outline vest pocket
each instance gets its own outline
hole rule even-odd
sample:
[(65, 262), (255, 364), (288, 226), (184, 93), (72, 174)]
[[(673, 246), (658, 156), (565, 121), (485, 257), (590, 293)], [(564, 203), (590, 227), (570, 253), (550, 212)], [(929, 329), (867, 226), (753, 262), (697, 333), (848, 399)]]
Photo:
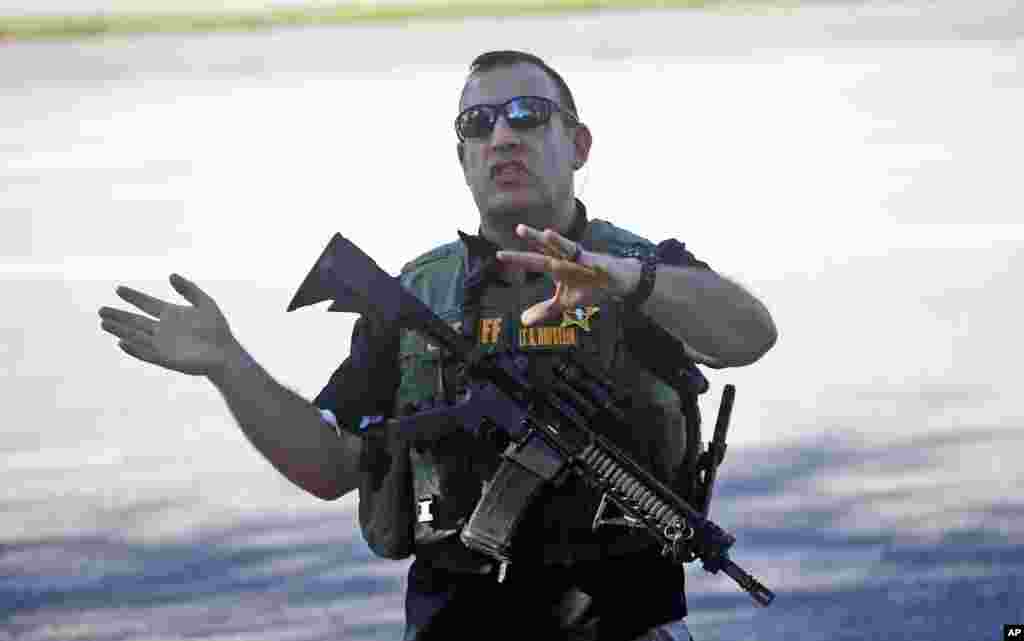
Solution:
[[(416, 546), (429, 545), (450, 537), (457, 532), (452, 515), (448, 514), (461, 487), (452, 487), (452, 479), (448, 478), (455, 469), (451, 469), (453, 462), (440, 454), (438, 443), (420, 448), (406, 447), (410, 463), (410, 473), (408, 481), (408, 502), (404, 512), (408, 516), (413, 540)], [(403, 332), (399, 350), (399, 362), (401, 380), (395, 401), (395, 413), (400, 416), (428, 409), (444, 400), (441, 385), (442, 368), (441, 351), (433, 347), (420, 335), (414, 332)], [(468, 435), (453, 433), (441, 440), (451, 449), (456, 441), (468, 439)], [(465, 456), (464, 448), (454, 448), (454, 452)]]
[[(408, 444), (396, 438), (387, 423), (370, 429), (365, 434), (360, 462), (361, 480), (359, 488), (359, 521), (364, 538), (373, 552), (379, 556), (392, 559), (406, 558), (414, 552), (417, 490), (424, 485), (421, 477), (430, 470), (420, 469), (423, 462), (411, 452)], [(394, 415), (400, 416), (417, 411), (435, 398), (437, 375), (440, 363), (440, 351), (430, 351), (425, 340), (414, 332), (402, 331), (398, 356), (401, 375), (399, 387), (396, 395)]]
[(368, 545), (378, 556), (391, 559), (402, 559), (412, 554), (414, 535), (412, 525), (413, 482), (408, 447), (392, 437), (387, 424), (365, 432), (360, 460), (361, 476), (358, 511), (361, 530)]
[(403, 332), (398, 358), (401, 378), (396, 397), (395, 415), (401, 415), (422, 409), (424, 404), (438, 400), (441, 362), (439, 349), (434, 349), (420, 336), (412, 332)]

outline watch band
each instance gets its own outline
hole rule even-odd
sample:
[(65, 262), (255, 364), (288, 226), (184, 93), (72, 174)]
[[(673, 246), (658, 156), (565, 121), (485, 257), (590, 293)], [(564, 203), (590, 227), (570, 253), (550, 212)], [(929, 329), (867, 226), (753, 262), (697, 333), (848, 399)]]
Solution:
[(641, 259), (641, 277), (634, 291), (629, 294), (622, 299), (623, 304), (629, 308), (636, 309), (646, 301), (652, 293), (655, 281), (657, 264), (660, 262), (655, 251), (646, 250), (642, 251), (630, 252), (631, 256)]

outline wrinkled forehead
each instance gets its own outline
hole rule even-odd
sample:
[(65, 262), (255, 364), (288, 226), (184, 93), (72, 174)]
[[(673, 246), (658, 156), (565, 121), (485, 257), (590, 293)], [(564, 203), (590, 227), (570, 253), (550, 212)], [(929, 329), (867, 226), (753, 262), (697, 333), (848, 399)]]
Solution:
[(561, 105), (557, 84), (540, 68), (532, 64), (520, 63), (521, 64), (499, 66), (486, 71), (474, 73), (467, 80), (460, 107), (464, 108), (471, 105), (482, 104), (495, 104), (502, 103), (515, 96), (530, 95), (546, 97)]

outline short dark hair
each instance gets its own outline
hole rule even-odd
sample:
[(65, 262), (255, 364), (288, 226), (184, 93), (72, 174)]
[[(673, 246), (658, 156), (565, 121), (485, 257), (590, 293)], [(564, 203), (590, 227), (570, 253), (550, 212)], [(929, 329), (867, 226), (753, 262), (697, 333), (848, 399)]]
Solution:
[[(525, 52), (511, 50), (490, 51), (479, 55), (470, 65), (469, 77), (475, 73), (488, 71), (499, 66), (523, 63), (535, 65), (541, 69), (554, 80), (560, 95), (561, 106), (570, 112), (574, 119), (578, 120), (578, 111), (570, 89), (560, 74), (553, 69), (539, 57)], [(465, 84), (460, 99), (460, 109), (465, 93)]]

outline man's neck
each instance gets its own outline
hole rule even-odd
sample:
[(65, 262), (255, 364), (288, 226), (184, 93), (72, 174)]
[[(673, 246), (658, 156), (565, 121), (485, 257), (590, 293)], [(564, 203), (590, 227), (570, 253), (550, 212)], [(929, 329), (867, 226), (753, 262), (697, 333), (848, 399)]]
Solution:
[(565, 209), (556, 213), (549, 210), (545, 212), (532, 211), (524, 212), (520, 215), (510, 212), (501, 215), (498, 225), (485, 218), (481, 224), (481, 234), (490, 241), (498, 245), (504, 250), (523, 251), (534, 251), (528, 242), (518, 236), (515, 231), (518, 224), (525, 224), (541, 231), (550, 228), (563, 235), (568, 232), (576, 218), (577, 208), (574, 198)]
[[(520, 223), (532, 226), (542, 231), (547, 228), (551, 228), (564, 235), (568, 232), (576, 218), (577, 212), (576, 202), (574, 198), (570, 203), (568, 208), (554, 216), (549, 209), (546, 216), (539, 212), (525, 212), (520, 216), (510, 215), (504, 216), (505, 220), (511, 219), (520, 221), (510, 225), (500, 225), (494, 226), (488, 225), (486, 220), (481, 223), (481, 233), (484, 237), (500, 246), (503, 250), (522, 251), (534, 251), (536, 250), (514, 232), (516, 227)], [(524, 284), (526, 277), (526, 270), (520, 268), (502, 264), (502, 277), (509, 282), (519, 285)], [(528, 222), (522, 221), (533, 221), (532, 225)], [(542, 223), (538, 221), (550, 221)]]

